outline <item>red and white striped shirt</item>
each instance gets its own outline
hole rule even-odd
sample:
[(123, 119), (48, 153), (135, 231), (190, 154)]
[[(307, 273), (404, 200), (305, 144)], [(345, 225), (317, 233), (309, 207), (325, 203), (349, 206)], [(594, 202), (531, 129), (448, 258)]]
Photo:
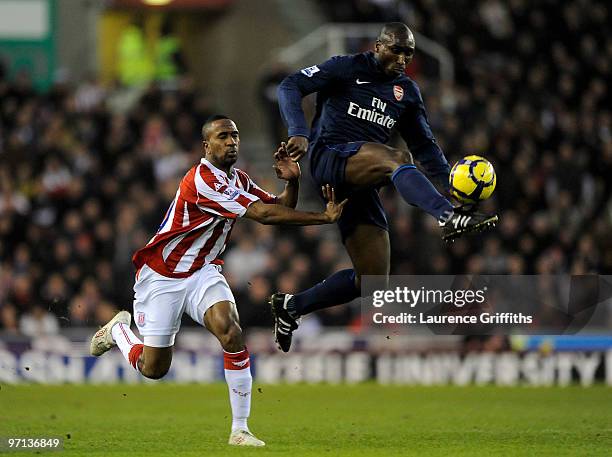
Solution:
[(257, 200), (261, 200), (265, 203), (276, 203), (276, 197), (257, 186), (245, 172), (234, 168), (232, 176), (228, 177), (225, 172), (215, 167), (203, 157), (200, 163), (189, 170), (182, 180), (175, 198), (171, 204), (157, 233), (146, 246), (136, 252), (132, 260), (138, 270), (145, 264), (160, 274), (172, 278), (186, 278), (206, 264), (223, 264), (219, 257), (224, 251), (236, 218), (244, 215), (248, 207)]

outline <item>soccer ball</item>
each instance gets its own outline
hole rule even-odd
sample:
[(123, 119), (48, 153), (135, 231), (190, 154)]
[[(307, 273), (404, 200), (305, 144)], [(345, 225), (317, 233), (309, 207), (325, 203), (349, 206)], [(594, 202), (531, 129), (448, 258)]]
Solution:
[(450, 174), (450, 191), (452, 196), (464, 203), (474, 203), (489, 198), (495, 189), (496, 183), (496, 173), (491, 163), (483, 157), (475, 155), (471, 155), (465, 157), (457, 162), (452, 168)]

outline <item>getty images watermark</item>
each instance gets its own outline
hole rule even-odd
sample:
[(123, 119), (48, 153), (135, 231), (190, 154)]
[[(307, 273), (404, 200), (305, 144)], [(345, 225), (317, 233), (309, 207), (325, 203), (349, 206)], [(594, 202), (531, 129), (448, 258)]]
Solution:
[[(417, 290), (399, 286), (392, 290), (374, 290), (372, 297), (372, 306), (376, 308), (382, 307), (386, 304), (402, 304), (414, 309), (417, 305), (440, 304), (452, 305), (458, 308), (471, 305), (485, 305), (487, 286), (477, 290), (434, 290), (422, 288)], [(520, 313), (512, 313), (508, 312), (500, 313), (481, 312), (476, 314), (429, 314), (425, 312), (419, 312), (415, 314), (404, 312), (388, 315), (381, 311), (374, 312), (373, 319), (374, 324), (417, 324), (475, 324), (479, 323), (488, 324), (533, 324), (533, 316)]]
[(575, 276), (564, 275), (532, 276), (486, 275), (472, 275), (448, 276), (390, 276), (388, 284), (383, 277), (367, 276), (362, 278), (362, 322), (365, 327), (392, 327), (409, 331), (421, 327), (437, 334), (479, 335), (494, 334), (574, 334), (584, 330), (603, 330), (612, 328), (612, 276), (588, 275)]

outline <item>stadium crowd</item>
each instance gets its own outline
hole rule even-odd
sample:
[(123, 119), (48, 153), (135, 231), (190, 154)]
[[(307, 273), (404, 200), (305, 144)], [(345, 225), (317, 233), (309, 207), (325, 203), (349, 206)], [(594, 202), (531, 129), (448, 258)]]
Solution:
[[(498, 175), (497, 191), (485, 205), (500, 212), (500, 228), (484, 236), (461, 239), (451, 246), (442, 244), (436, 220), (400, 202), (391, 188), (382, 190), (392, 229), (392, 274), (510, 273), (514, 274), (612, 272), (612, 119), (609, 83), (612, 79), (612, 33), (606, 25), (611, 17), (605, 3), (591, 0), (571, 0), (558, 7), (555, 2), (480, 0), (475, 8), (473, 1), (355, 2), (328, 2), (330, 19), (340, 21), (401, 20), (450, 49), (455, 58), (457, 80), (454, 85), (440, 85), (417, 75), (434, 132), (451, 163), (466, 154), (482, 154), (494, 162)], [(11, 78), (0, 70), (0, 330), (31, 335), (57, 332), (60, 326), (93, 326), (107, 322), (117, 308), (131, 308), (133, 276), (131, 254), (152, 236), (176, 190), (178, 179), (201, 157), (200, 126), (212, 110), (206, 97), (196, 91), (192, 80), (185, 76), (178, 90), (165, 93), (153, 85), (125, 112), (122, 92), (91, 80), (74, 86), (56, 83), (47, 94), (35, 91), (26, 72)], [(244, 328), (271, 325), (266, 299), (272, 291), (296, 292), (349, 265), (334, 227), (276, 228), (243, 221), (237, 225), (225, 257), (225, 272), (236, 296)], [(359, 313), (348, 306), (318, 312), (318, 325), (347, 325)], [(239, 167), (250, 170), (248, 152), (244, 147)], [(274, 179), (258, 180), (271, 191), (278, 188)], [(379, 16), (359, 13), (376, 10)]]

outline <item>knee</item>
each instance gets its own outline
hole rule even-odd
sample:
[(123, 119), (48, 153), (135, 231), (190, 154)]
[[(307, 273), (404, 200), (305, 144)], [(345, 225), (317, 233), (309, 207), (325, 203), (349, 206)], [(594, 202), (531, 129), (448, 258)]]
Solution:
[(140, 371), (144, 377), (151, 379), (160, 379), (167, 375), (170, 368), (170, 366), (156, 366), (144, 365)]
[(224, 350), (228, 352), (238, 352), (242, 350), (244, 346), (242, 336), (242, 331), (239, 325), (234, 322), (225, 329), (225, 331), (220, 334), (218, 338)]
[(355, 283), (357, 288), (361, 289), (362, 276), (378, 276), (374, 284), (370, 284), (370, 286), (374, 286), (378, 289), (385, 289), (388, 287), (389, 275), (388, 269), (386, 266), (378, 268), (368, 268), (361, 272), (357, 272), (356, 277)]
[(399, 149), (393, 148), (387, 148), (386, 158), (380, 162), (380, 166), (384, 168), (384, 173), (389, 179), (394, 171), (399, 167), (406, 164), (414, 164), (412, 156), (410, 152)]
[(356, 286), (360, 291), (362, 297), (370, 297), (374, 295), (377, 291), (381, 291), (388, 290), (389, 286), (389, 277), (381, 274), (375, 278), (371, 278), (362, 285), (362, 278), (360, 274), (356, 278)]
[(399, 149), (393, 148), (389, 148), (387, 156), (390, 163), (394, 170), (399, 166), (406, 164), (414, 164), (413, 158), (410, 152)]
[(146, 377), (150, 379), (154, 379), (155, 380), (163, 378), (168, 372), (170, 367), (170, 363), (161, 363), (145, 363), (140, 369), (141, 374)]

